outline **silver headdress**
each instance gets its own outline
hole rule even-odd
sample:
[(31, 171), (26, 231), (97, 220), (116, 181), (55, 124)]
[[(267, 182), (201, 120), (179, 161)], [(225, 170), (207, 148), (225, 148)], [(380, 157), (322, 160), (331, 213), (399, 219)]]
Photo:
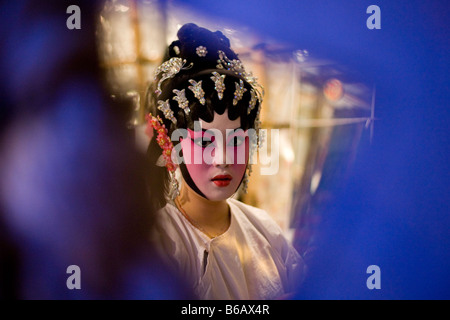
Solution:
[[(261, 106), (264, 94), (264, 89), (257, 81), (251, 72), (247, 73), (242, 63), (239, 59), (234, 59), (230, 60), (222, 50), (218, 51), (219, 58), (217, 61), (217, 68), (231, 71), (246, 81), (251, 86), (250, 93), (251, 97), (248, 105), (247, 112), (249, 115), (255, 108), (258, 100)], [(158, 97), (162, 93), (161, 86), (165, 80), (175, 77), (181, 70), (185, 70), (193, 67), (193, 62), (186, 66), (187, 60), (177, 57), (173, 57), (159, 66), (155, 72), (155, 81), (158, 75), (162, 74), (155, 91)], [(223, 95), (226, 88), (224, 81), (226, 76), (216, 71), (213, 71), (210, 78), (214, 83), (218, 96), (219, 101), (223, 99)], [(180, 90), (173, 89), (174, 96), (173, 100), (177, 101), (179, 108), (183, 109), (186, 115), (190, 114), (189, 102), (186, 97), (185, 89)], [(190, 78), (188, 89), (191, 90), (203, 106), (206, 102), (204, 97), (205, 93), (202, 87), (202, 81), (196, 81)], [(176, 124), (177, 121), (170, 107), (169, 98), (166, 101), (158, 100), (158, 109), (162, 111), (165, 118)], [(239, 83), (235, 82), (235, 87), (233, 105), (236, 105), (242, 99), (244, 94), (247, 90), (244, 86), (243, 80), (240, 78)], [(206, 56), (208, 52), (206, 47), (202, 46), (198, 46), (195, 51), (200, 58)], [(259, 130), (261, 123), (259, 118), (260, 114), (260, 108), (256, 114), (255, 125), (255, 129)]]

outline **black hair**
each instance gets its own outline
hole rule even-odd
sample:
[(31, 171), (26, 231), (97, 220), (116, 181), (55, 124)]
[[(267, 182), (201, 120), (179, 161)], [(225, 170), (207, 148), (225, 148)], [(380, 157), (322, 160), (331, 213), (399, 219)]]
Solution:
[[(168, 130), (169, 138), (174, 130), (182, 128), (187, 129), (193, 129), (194, 122), (201, 119), (207, 122), (213, 121), (214, 113), (223, 114), (227, 109), (229, 120), (241, 119), (241, 129), (246, 130), (254, 127), (261, 101), (257, 100), (255, 107), (248, 113), (252, 87), (246, 80), (244, 76), (233, 71), (218, 67), (219, 51), (223, 52), (229, 60), (239, 60), (238, 56), (230, 47), (230, 40), (220, 31), (213, 32), (190, 22), (182, 26), (177, 33), (178, 40), (172, 42), (167, 49), (162, 62), (168, 61), (172, 58), (180, 58), (186, 61), (184, 66), (174, 77), (162, 82), (160, 95), (156, 93), (157, 83), (161, 77), (157, 78), (149, 87), (146, 96), (146, 109), (155, 116), (159, 115)], [(156, 167), (155, 163), (161, 154), (161, 149), (154, 139), (152, 139), (147, 152), (150, 161), (149, 178), (155, 181), (164, 181), (164, 188), (159, 187), (151, 188), (152, 196), (163, 207), (166, 201), (164, 195), (167, 191), (168, 175), (166, 168), (162, 167)], [(179, 106), (177, 101), (173, 100), (174, 94), (173, 89), (181, 90), (185, 88), (185, 94), (190, 111), (187, 115)], [(213, 71), (225, 76), (224, 83), (226, 88), (223, 94), (223, 98), (219, 99), (214, 82), (211, 78)], [(192, 91), (187, 88), (192, 84), (188, 80), (201, 81), (204, 92), (205, 103), (201, 104)], [(169, 119), (165, 118), (163, 112), (157, 109), (159, 100), (168, 102), (176, 120), (176, 125)], [(235, 106), (233, 103), (235, 88), (235, 83), (240, 83), (241, 79), (246, 90)], [(200, 47), (206, 48), (206, 55), (199, 55), (196, 50)], [(191, 184), (195, 191), (201, 193), (196, 187)], [(187, 170), (181, 166), (182, 172)]]

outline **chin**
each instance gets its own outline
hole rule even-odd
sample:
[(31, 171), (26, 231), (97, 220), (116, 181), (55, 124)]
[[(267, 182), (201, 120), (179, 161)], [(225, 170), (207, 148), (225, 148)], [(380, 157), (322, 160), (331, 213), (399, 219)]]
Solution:
[(238, 187), (232, 187), (230, 186), (229, 188), (225, 188), (228, 190), (208, 190), (207, 192), (203, 192), (207, 199), (213, 201), (222, 201), (226, 200), (232, 196), (235, 192), (237, 188)]
[(226, 200), (232, 196), (234, 194), (232, 193), (223, 193), (219, 194), (212, 194), (206, 195), (207, 199), (213, 201), (222, 201)]

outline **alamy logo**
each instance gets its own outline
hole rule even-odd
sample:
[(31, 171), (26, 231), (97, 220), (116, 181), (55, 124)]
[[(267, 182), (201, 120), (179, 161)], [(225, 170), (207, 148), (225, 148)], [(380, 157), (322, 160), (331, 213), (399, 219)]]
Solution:
[(71, 5), (67, 7), (66, 12), (68, 14), (72, 14), (67, 18), (66, 23), (66, 25), (69, 30), (77, 29), (81, 29), (81, 11), (78, 5)]
[(76, 289), (81, 289), (81, 271), (79, 266), (75, 265), (70, 265), (69, 267), (68, 265), (66, 272), (67, 274), (71, 274), (67, 279), (66, 284), (67, 288), (71, 290)]
[(366, 24), (367, 28), (371, 30), (376, 29), (381, 29), (381, 11), (379, 6), (375, 5), (371, 5), (367, 8), (366, 12), (367, 14), (371, 14), (368, 18), (366, 22)]
[(367, 279), (366, 284), (367, 288), (371, 290), (376, 289), (381, 289), (381, 271), (379, 266), (375, 265), (370, 265), (369, 267), (368, 265), (366, 272), (367, 274), (371, 274)]

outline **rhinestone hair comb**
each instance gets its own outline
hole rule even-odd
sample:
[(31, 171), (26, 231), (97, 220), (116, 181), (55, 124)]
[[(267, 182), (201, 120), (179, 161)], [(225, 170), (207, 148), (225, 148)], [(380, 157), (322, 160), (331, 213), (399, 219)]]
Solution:
[(166, 101), (159, 100), (158, 103), (158, 109), (163, 112), (165, 118), (170, 120), (171, 121), (175, 124), (178, 122), (174, 116), (173, 112), (170, 107), (169, 100), (168, 98)]
[(217, 91), (219, 100), (222, 100), (224, 90), (226, 89), (224, 83), (225, 75), (221, 75), (217, 72), (215, 71), (211, 74), (214, 75), (210, 78), (214, 81), (215, 85), (215, 90)]
[(189, 103), (185, 95), (185, 89), (180, 90), (174, 89), (173, 91), (176, 95), (177, 96), (173, 97), (173, 100), (177, 101), (180, 108), (184, 111), (186, 115), (188, 115), (190, 111), (190, 108), (188, 107)]
[(196, 82), (195, 80), (191, 79), (188, 81), (193, 85), (188, 87), (194, 94), (194, 95), (199, 101), (203, 106), (205, 103), (204, 92), (201, 86), (202, 85), (202, 81)]
[(243, 79), (239, 80), (239, 83), (235, 82), (235, 85), (236, 89), (234, 94), (233, 105), (237, 105), (238, 101), (239, 101), (242, 99), (243, 95), (247, 90), (248, 89), (244, 88), (244, 84), (242, 80)]
[(185, 67), (184, 66), (186, 63), (186, 59), (183, 59), (174, 57), (165, 62), (158, 67), (155, 71), (155, 81), (157, 77), (157, 76), (162, 73), (162, 76), (157, 85), (157, 89), (155, 92), (158, 96), (162, 93), (161, 88), (161, 84), (166, 80), (172, 78), (178, 73), (182, 70), (185, 70), (191, 68), (193, 64), (191, 63), (189, 66)]

